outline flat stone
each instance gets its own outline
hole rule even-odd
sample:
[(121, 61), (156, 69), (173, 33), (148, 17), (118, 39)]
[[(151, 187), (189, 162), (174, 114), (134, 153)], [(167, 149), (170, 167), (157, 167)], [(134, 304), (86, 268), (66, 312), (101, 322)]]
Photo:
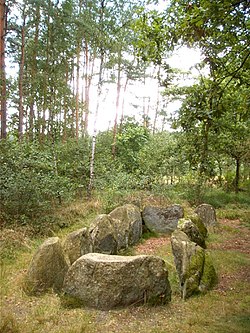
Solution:
[(121, 256), (107, 255), (96, 253), (89, 253), (79, 258), (70, 268), (65, 278), (64, 285), (64, 300), (70, 299), (72, 305), (72, 298), (76, 303), (85, 306), (104, 310), (122, 307), (134, 304), (136, 305), (145, 303), (156, 304), (164, 304), (169, 302), (171, 298), (171, 290), (168, 278), (168, 272), (164, 262), (160, 257), (143, 255), (137, 256)]

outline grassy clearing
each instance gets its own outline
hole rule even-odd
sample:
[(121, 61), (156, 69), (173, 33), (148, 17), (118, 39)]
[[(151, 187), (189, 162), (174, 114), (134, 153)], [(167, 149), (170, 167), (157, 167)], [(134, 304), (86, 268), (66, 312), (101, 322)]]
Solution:
[[(211, 333), (245, 333), (250, 331), (250, 314), (249, 273), (250, 261), (249, 254), (245, 253), (242, 248), (227, 247), (233, 244), (249, 231), (241, 225), (237, 225), (224, 223), (220, 228), (218, 233), (210, 235), (208, 242), (208, 248), (219, 276), (219, 283), (215, 289), (204, 295), (192, 297), (185, 302), (181, 300), (178, 290), (178, 281), (174, 265), (169, 238), (161, 239), (155, 238), (159, 243), (158, 247), (153, 246), (154, 238), (144, 237), (141, 250), (162, 257), (166, 262), (169, 272), (169, 278), (173, 291), (173, 295), (171, 303), (165, 306), (158, 306), (150, 307), (146, 305), (138, 307), (133, 306), (123, 309), (108, 311), (99, 311), (91, 309), (71, 309), (63, 306), (58, 295), (52, 292), (40, 297), (29, 297), (22, 290), (23, 279), (30, 261), (35, 250), (44, 238), (31, 239), (25, 232), (17, 231), (9, 231), (1, 236), (3, 253), (1, 257), (0, 278), (0, 298), (1, 302), (0, 323), (0, 333), (97, 333), (101, 332), (106, 333), (118, 332), (123, 333), (192, 333), (206, 332)], [(66, 233), (88, 224), (93, 216), (101, 211), (99, 202), (85, 204), (75, 204), (68, 209), (62, 208), (58, 214), (62, 220), (69, 221), (68, 226), (58, 229), (57, 235), (64, 238)], [(139, 253), (139, 247), (130, 250), (125, 254), (134, 254)], [(153, 242), (150, 247), (147, 242)]]

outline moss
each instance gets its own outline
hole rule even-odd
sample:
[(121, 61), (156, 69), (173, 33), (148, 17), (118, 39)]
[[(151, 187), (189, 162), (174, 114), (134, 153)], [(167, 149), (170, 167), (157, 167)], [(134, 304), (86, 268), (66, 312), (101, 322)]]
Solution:
[(199, 293), (199, 289), (200, 281), (202, 274), (204, 263), (205, 258), (205, 254), (203, 249), (199, 247), (196, 247), (196, 251), (191, 257), (188, 263), (187, 264), (186, 271), (183, 276), (182, 297), (184, 299), (185, 299), (191, 296), (191, 295)]
[(209, 253), (205, 253), (205, 258), (203, 272), (202, 277), (200, 283), (199, 289), (201, 292), (205, 292), (210, 289), (214, 287), (218, 281), (217, 273), (216, 272), (210, 256)]
[(182, 218), (178, 220), (178, 228), (181, 228), (187, 219), (186, 218)]
[(204, 238), (206, 238), (208, 234), (208, 231), (206, 227), (199, 216), (197, 215), (199, 214), (193, 214), (189, 216), (189, 220), (190, 218), (191, 220), (197, 227), (199, 231)]

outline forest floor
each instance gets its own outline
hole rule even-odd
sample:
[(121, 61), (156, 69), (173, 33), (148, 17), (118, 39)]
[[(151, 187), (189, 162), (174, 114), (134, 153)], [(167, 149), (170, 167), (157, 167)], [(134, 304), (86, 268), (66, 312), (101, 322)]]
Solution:
[(174, 265), (169, 236), (149, 238), (130, 250), (130, 254), (153, 254), (162, 257), (166, 262), (169, 272), (169, 279), (173, 290), (172, 300), (168, 305), (151, 307), (147, 305), (133, 306), (123, 309), (104, 311), (78, 308), (72, 309), (63, 307), (59, 296), (52, 292), (40, 297), (29, 297), (22, 290), (23, 279), (30, 261), (35, 250), (42, 240), (31, 241), (24, 235), (13, 230), (5, 231), (5, 240), (7, 236), (16, 242), (18, 238), (24, 245), (21, 249), (12, 249), (13, 253), (10, 259), (6, 258), (1, 262), (0, 281), (0, 300), (1, 304), (0, 333), (109, 333), (115, 332), (122, 333), (198, 333), (202, 332), (213, 333), (248, 333), (250, 329), (250, 230), (243, 225), (237, 220), (220, 219), (218, 232), (210, 234), (208, 241), (208, 248), (218, 273), (219, 281), (217, 286), (212, 290), (204, 295), (192, 297), (185, 301), (181, 299), (178, 289), (178, 281)]

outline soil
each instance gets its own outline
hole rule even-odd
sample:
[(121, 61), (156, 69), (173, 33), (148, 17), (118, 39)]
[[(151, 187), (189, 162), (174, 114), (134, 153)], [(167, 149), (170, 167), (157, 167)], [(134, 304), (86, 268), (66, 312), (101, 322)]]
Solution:
[[(209, 248), (224, 251), (233, 251), (242, 253), (246, 254), (246, 256), (250, 257), (250, 231), (247, 227), (243, 226), (239, 220), (234, 220), (222, 219), (219, 221), (222, 228), (223, 233), (223, 228), (230, 228), (236, 232), (232, 236), (221, 243), (212, 243)], [(246, 266), (241, 269), (230, 274), (220, 276), (218, 284), (215, 290), (222, 294), (226, 293), (227, 291), (234, 290), (233, 285), (235, 285), (235, 282), (240, 281), (250, 283), (250, 266)]]
[(140, 244), (135, 248), (136, 254), (152, 254), (156, 253), (158, 249), (165, 245), (170, 244), (170, 235), (166, 235), (166, 236), (159, 237), (155, 237), (151, 238)]

